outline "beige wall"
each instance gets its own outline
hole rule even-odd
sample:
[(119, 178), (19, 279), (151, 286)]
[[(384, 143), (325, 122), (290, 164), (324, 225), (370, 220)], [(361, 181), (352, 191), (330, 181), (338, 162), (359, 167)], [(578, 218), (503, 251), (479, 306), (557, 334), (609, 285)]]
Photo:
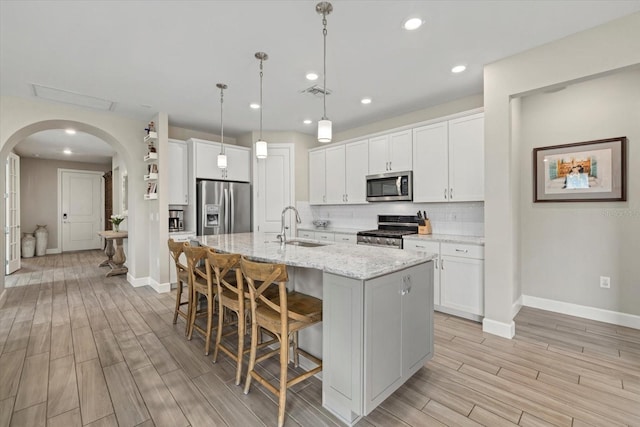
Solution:
[(105, 165), (66, 161), (44, 160), (34, 158), (20, 157), (20, 172), (21, 212), (20, 224), (22, 233), (34, 231), (37, 224), (46, 225), (49, 232), (47, 249), (57, 249), (58, 237), (58, 169), (67, 169), (105, 172), (111, 170), (111, 165)]
[[(541, 204), (532, 202), (533, 180), (531, 173), (523, 173), (520, 188), (520, 204), (522, 224), (527, 224), (520, 227), (522, 255), (521, 271), (523, 294), (543, 298), (631, 314), (640, 315), (640, 289), (638, 285), (640, 245), (640, 150), (636, 149), (640, 139), (640, 68), (572, 85), (560, 92), (535, 94), (522, 99), (520, 171), (530, 171), (532, 149), (537, 147), (623, 136), (627, 136), (629, 145), (627, 161), (627, 202)], [(611, 276), (611, 289), (602, 289), (599, 285), (599, 276)]]
[[(183, 128), (175, 126), (168, 126), (168, 136), (170, 139), (174, 139), (186, 141), (187, 139), (194, 138), (206, 140), (220, 142), (220, 135), (212, 133), (197, 131)], [(236, 145), (237, 141), (235, 137), (232, 137), (225, 134), (225, 144), (229, 144)]]
[(554, 86), (574, 83), (640, 63), (640, 12), (513, 56), (486, 66), (484, 74), (485, 152), (485, 315), (483, 326), (484, 330), (504, 336), (512, 336), (515, 330), (513, 319), (519, 298), (517, 281), (521, 274), (517, 252), (518, 242), (522, 240), (518, 223), (522, 171), (512, 166), (517, 155), (512, 136), (513, 122), (511, 101), (514, 97)]

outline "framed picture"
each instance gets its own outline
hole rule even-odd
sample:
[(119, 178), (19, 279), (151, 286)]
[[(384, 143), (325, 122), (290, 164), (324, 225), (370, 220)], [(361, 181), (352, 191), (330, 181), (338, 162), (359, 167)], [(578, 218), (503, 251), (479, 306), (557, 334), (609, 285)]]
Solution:
[(626, 137), (613, 138), (545, 147), (534, 148), (533, 153), (534, 188), (534, 202), (574, 202), (597, 201), (626, 201)]

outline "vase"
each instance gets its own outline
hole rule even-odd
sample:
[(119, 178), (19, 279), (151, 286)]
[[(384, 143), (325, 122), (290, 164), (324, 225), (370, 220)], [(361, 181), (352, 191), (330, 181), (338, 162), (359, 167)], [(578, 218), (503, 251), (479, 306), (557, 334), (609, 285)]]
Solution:
[(36, 239), (32, 233), (23, 233), (23, 237), (21, 243), (22, 257), (27, 258), (33, 257), (34, 255), (36, 244)]
[(36, 242), (35, 255), (38, 256), (45, 256), (48, 242), (48, 231), (45, 225), (37, 225), (37, 227), (33, 234), (35, 235)]
[(114, 222), (113, 227), (113, 231), (115, 232), (119, 232), (119, 224), (115, 224)]

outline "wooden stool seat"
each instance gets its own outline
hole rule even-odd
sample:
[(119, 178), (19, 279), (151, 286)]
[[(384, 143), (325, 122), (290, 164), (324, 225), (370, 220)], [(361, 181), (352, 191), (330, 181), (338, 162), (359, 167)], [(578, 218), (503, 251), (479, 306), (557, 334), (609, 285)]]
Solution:
[[(322, 300), (305, 294), (294, 292), (288, 293), (286, 286), (288, 275), (286, 265), (278, 264), (257, 263), (242, 257), (240, 263), (243, 274), (247, 282), (250, 295), (252, 322), (251, 347), (247, 377), (244, 392), (249, 393), (252, 377), (278, 397), (279, 404), (278, 417), (278, 427), (284, 426), (287, 389), (300, 382), (322, 371), (322, 360), (298, 348), (298, 331), (322, 321)], [(279, 353), (280, 369), (279, 383), (277, 387), (255, 370), (256, 364)], [(261, 328), (274, 335), (279, 343), (279, 348), (257, 357), (258, 337)], [(290, 346), (293, 346), (292, 354), (294, 366), (298, 367), (298, 358), (300, 354), (318, 366), (288, 379), (288, 370)], [(271, 298), (267, 298), (267, 294), (272, 292), (274, 288), (279, 293)]]

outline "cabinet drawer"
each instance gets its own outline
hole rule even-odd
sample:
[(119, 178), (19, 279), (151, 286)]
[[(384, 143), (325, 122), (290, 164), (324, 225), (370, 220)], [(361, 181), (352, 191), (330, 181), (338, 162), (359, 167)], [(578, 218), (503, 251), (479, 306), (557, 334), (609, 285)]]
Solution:
[(319, 240), (334, 241), (334, 233), (328, 232), (315, 232), (315, 239)]
[(484, 259), (484, 247), (479, 245), (464, 244), (450, 243), (442, 243), (441, 248), (441, 256), (446, 256), (444, 255), (478, 259)]
[(355, 234), (344, 234), (336, 233), (335, 236), (335, 240), (336, 242), (349, 243), (356, 244), (357, 239)]
[(440, 243), (436, 241), (407, 240), (403, 240), (403, 246), (404, 250), (429, 252), (439, 254), (440, 250)]
[(315, 234), (313, 231), (303, 230), (298, 230), (298, 237), (311, 239), (315, 239)]

